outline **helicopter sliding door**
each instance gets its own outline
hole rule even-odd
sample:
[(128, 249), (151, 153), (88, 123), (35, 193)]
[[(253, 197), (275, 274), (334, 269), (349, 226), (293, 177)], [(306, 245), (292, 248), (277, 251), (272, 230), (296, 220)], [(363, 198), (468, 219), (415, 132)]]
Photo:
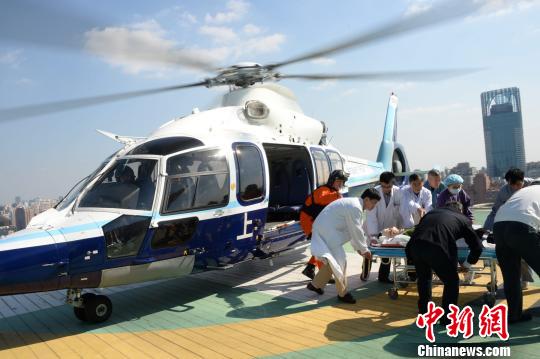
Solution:
[(225, 223), (226, 227), (233, 236), (228, 238), (223, 249), (222, 265), (226, 261), (231, 264), (252, 258), (258, 247), (264, 225), (266, 215), (267, 179), (264, 161), (261, 148), (254, 143), (242, 142), (233, 144), (235, 172), (236, 172), (236, 202), (238, 206), (235, 214), (226, 218)]

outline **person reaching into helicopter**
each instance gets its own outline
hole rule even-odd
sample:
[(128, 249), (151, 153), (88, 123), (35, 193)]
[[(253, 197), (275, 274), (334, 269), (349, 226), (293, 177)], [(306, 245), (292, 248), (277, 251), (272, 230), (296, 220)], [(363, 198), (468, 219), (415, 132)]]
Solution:
[[(342, 198), (340, 191), (344, 186), (346, 181), (348, 180), (349, 174), (342, 170), (334, 170), (330, 175), (326, 184), (319, 187), (307, 196), (300, 212), (300, 224), (307, 238), (311, 238), (313, 224), (316, 218), (327, 205), (338, 199)], [(312, 256), (302, 273), (312, 280), (315, 276), (315, 267), (320, 268), (324, 265), (313, 256)]]

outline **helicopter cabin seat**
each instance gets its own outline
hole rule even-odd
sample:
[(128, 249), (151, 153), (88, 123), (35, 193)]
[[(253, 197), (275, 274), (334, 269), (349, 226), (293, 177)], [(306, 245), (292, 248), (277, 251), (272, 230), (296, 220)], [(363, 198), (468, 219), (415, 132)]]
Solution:
[(297, 159), (292, 164), (292, 171), (286, 171), (286, 167), (284, 166), (274, 173), (277, 175), (274, 177), (275, 181), (272, 187), (270, 203), (269, 204), (269, 218), (276, 220), (299, 220), (300, 210), (306, 198), (310, 192), (310, 184), (308, 170), (303, 160)]

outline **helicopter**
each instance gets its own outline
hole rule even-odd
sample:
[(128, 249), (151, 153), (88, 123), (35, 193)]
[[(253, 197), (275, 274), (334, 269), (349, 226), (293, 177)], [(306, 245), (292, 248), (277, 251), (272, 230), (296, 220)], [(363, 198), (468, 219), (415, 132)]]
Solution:
[(422, 13), (402, 19), (330, 46), (283, 61), (265, 65), (252, 62), (244, 62), (221, 69), (201, 59), (179, 58), (177, 62), (217, 74), (197, 82), (153, 89), (12, 108), (0, 109), (0, 122), (194, 87), (229, 86), (229, 92), (224, 95), (219, 107), (203, 111), (195, 108), (191, 114), (167, 122), (146, 137), (123, 136), (101, 131), (106, 136), (122, 144), (122, 148), (103, 161), (95, 171), (74, 186), (56, 206), (34, 217), (26, 228), (0, 240), (0, 295), (8, 295), (66, 289), (66, 302), (73, 306), (75, 317), (86, 322), (104, 322), (111, 316), (113, 305), (108, 297), (83, 290), (108, 287), (183, 276), (206, 270), (225, 270), (245, 261), (270, 258), (308, 243), (299, 223), (299, 213), (305, 199), (316, 187), (325, 184), (332, 170), (341, 169), (351, 174), (344, 196), (359, 196), (364, 189), (375, 185), (382, 171), (392, 171), (399, 175), (410, 170), (405, 150), (397, 141), (397, 96), (392, 93), (388, 102), (383, 135), (376, 161), (370, 161), (343, 154), (328, 141), (326, 123), (305, 115), (292, 92), (275, 82), (288, 79), (318, 80), (339, 79), (423, 78), (436, 79), (459, 75), (472, 71), (467, 69), (453, 70), (337, 74), (284, 74), (277, 71), (281, 67), (339, 52), (459, 17), (469, 10), (445, 3)]

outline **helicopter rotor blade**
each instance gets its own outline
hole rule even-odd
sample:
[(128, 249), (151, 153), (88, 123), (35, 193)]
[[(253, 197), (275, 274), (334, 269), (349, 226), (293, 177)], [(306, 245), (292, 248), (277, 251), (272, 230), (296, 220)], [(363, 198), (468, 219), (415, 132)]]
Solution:
[(182, 89), (208, 85), (208, 81), (203, 81), (194, 83), (172, 86), (143, 90), (126, 92), (99, 96), (88, 97), (30, 105), (0, 109), (0, 122), (2, 122), (36, 116), (50, 114), (75, 109), (93, 106), (100, 104), (109, 103), (132, 98), (156, 94)]
[(280, 74), (276, 77), (279, 79), (291, 79), (314, 80), (402, 80), (425, 81), (435, 81), (458, 76), (464, 75), (482, 70), (479, 68), (472, 68), (470, 69), (453, 69), (431, 70), (398, 71), (378, 72), (370, 72), (339, 74)]
[(480, 1), (476, 2), (468, 0), (448, 0), (433, 6), (428, 10), (407, 16), (390, 22), (371, 31), (357, 35), (333, 45), (326, 47), (280, 62), (264, 66), (270, 70), (284, 66), (317, 58), (373, 43), (388, 38), (401, 35), (410, 32), (431, 26), (437, 25), (453, 19), (457, 19), (465, 16), (480, 8), (482, 4)]
[[(127, 60), (159, 65), (178, 65), (206, 72), (214, 72), (219, 67), (210, 61), (204, 60), (192, 50), (181, 48), (174, 48), (158, 52), (144, 48), (144, 42), (137, 47), (127, 48), (120, 46), (107, 49), (96, 47), (96, 43), (89, 43), (89, 34), (107, 30), (107, 24), (115, 23), (113, 19), (93, 17), (87, 13), (83, 15), (67, 1), (47, 2), (32, 0), (5, 1), (0, 12), (0, 40), (20, 46), (19, 44), (78, 52), (84, 49), (97, 56), (110, 56)], [(22, 26), (23, 23), (32, 26)]]

